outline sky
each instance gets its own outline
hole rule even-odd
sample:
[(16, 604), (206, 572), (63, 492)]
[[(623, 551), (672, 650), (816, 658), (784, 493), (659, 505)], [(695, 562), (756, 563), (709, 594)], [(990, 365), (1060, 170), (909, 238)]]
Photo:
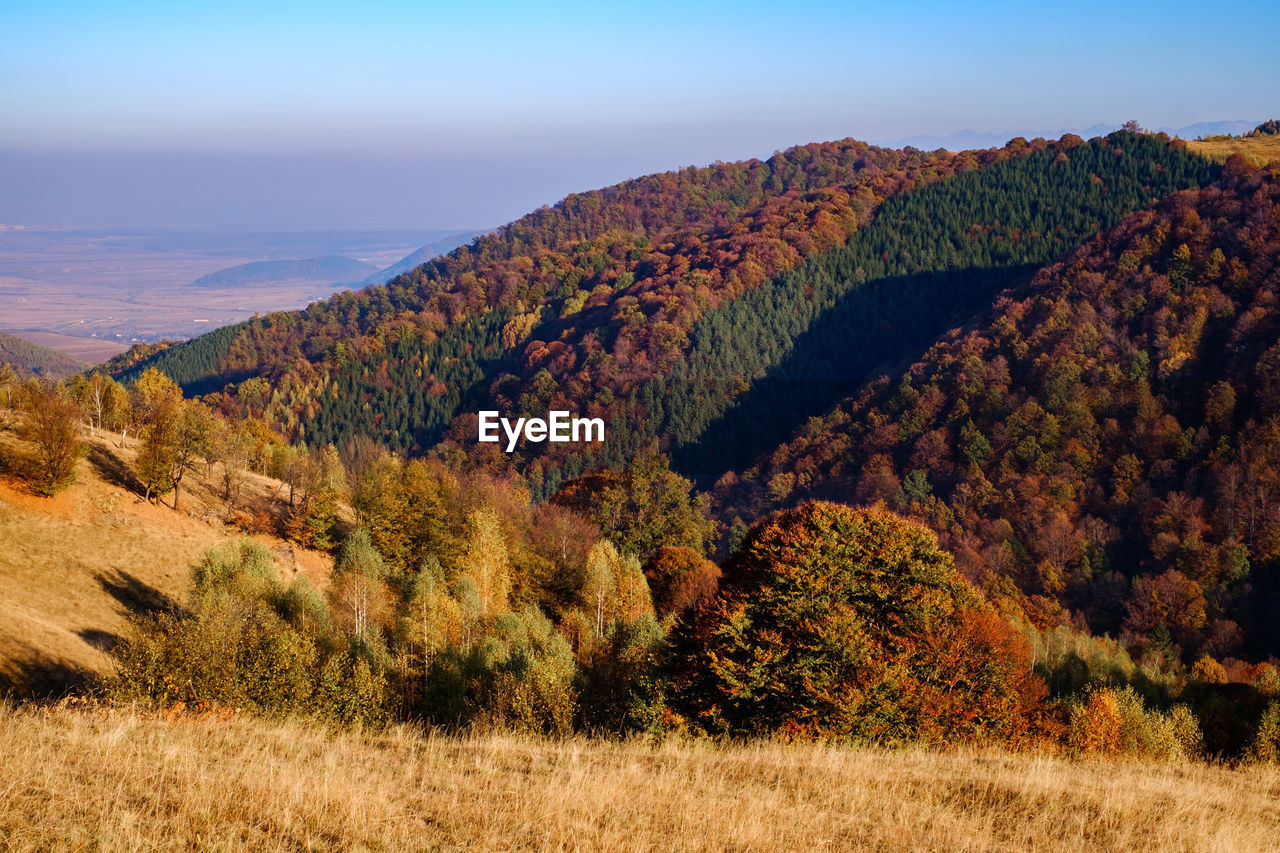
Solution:
[(1280, 117), (1280, 80), (1273, 50), (1280, 38), (1280, 3), (967, 3), (755, 2), (398, 2), (330, 3), (0, 2), (0, 223), (33, 225), (462, 228), (494, 226), (567, 195), (655, 171), (768, 155), (796, 144), (851, 136), (878, 143), (958, 131), (1049, 133), (1135, 119), (1147, 127), (1179, 127), (1202, 121)]

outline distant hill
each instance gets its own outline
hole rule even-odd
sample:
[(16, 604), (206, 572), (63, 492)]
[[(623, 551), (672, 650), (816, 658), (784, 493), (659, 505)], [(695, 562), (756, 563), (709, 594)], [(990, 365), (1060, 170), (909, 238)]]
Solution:
[(15, 335), (28, 343), (47, 348), (76, 360), (92, 365), (97, 365), (127, 350), (126, 345), (110, 338), (74, 335), (27, 328), (13, 331)]
[(1160, 128), (1161, 131), (1189, 140), (1198, 138), (1202, 136), (1227, 135), (1237, 135), (1245, 133), (1253, 129), (1260, 122), (1241, 120), (1233, 120), (1231, 121), (1201, 122), (1175, 129), (1167, 128)]
[(47, 347), (36, 344), (16, 336), (0, 332), (0, 363), (8, 363), (21, 374), (29, 376), (39, 376), (51, 379), (58, 379), (78, 373), (88, 367), (88, 363)]
[(456, 233), (428, 244), (411, 253), (395, 263), (368, 276), (356, 286), (366, 286), (382, 284), (403, 273), (409, 272), (435, 258), (471, 242), (477, 237), (488, 232), (480, 231)]
[(192, 284), (198, 287), (233, 287), (262, 282), (296, 279), (330, 282), (337, 282), (357, 279), (377, 269), (372, 265), (337, 254), (298, 260), (259, 261), (226, 268), (198, 278)]

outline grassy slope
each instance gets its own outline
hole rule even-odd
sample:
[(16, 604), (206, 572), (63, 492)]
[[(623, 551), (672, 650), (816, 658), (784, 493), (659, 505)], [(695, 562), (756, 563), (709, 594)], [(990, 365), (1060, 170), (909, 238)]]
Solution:
[(399, 727), (379, 736), (332, 733), (311, 724), (243, 719), (143, 716), (127, 710), (0, 708), (0, 764), (9, 768), (0, 787), (0, 847), (11, 850), (94, 849), (586, 849), (799, 850), (844, 849), (1261, 850), (1273, 848), (1280, 821), (1274, 802), (1280, 774), (1275, 767), (1158, 766), (1124, 763), (1075, 763), (1044, 757), (962, 752), (946, 754), (770, 744), (715, 748), (706, 744), (524, 740), (498, 736), (450, 738)]
[[(60, 691), (110, 667), (109, 648), (129, 612), (185, 596), (190, 568), (204, 550), (244, 535), (221, 521), (211, 483), (195, 482), (180, 502), (183, 512), (141, 501), (122, 484), (137, 450), (116, 447), (120, 436), (102, 434), (91, 442), (90, 457), (79, 464), (76, 485), (52, 499), (32, 496), (12, 477), (0, 477), (0, 623), (0, 696), (10, 689), (20, 695)], [(287, 580), (300, 570), (322, 585), (329, 566), (325, 555), (305, 551), (268, 536), (253, 537), (279, 552), (278, 561)], [(249, 485), (250, 499), (261, 507), (270, 501), (277, 483), (255, 476)], [(11, 431), (0, 430), (0, 454), (12, 456), (26, 450)]]
[(1186, 143), (1191, 150), (1222, 163), (1233, 153), (1240, 153), (1248, 160), (1256, 165), (1264, 165), (1268, 162), (1280, 159), (1280, 136), (1259, 136), (1257, 137), (1239, 137), (1221, 140), (1205, 141), (1190, 141)]

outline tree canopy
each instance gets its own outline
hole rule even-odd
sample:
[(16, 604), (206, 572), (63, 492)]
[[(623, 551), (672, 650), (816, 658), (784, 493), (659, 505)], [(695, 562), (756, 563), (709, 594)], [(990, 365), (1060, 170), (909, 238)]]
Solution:
[(1017, 737), (1044, 688), (1029, 671), (1029, 650), (1013, 629), (990, 611), (978, 593), (956, 573), (950, 559), (927, 528), (884, 511), (814, 501), (759, 522), (727, 565), (719, 594), (697, 611), (676, 637), (675, 703), (692, 725), (713, 732), (742, 735), (836, 736), (875, 739)]

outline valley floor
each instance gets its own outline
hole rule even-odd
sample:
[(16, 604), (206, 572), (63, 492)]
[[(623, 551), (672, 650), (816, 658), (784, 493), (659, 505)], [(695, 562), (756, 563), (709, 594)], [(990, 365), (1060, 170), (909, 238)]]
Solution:
[(8, 850), (91, 849), (560, 849), (819, 850), (823, 849), (1074, 850), (1272, 850), (1280, 827), (1280, 768), (1071, 762), (1060, 759), (986, 752), (931, 753), (770, 744), (723, 747), (677, 741), (657, 745), (583, 740), (541, 741), (502, 736), (445, 737), (402, 727), (377, 735), (335, 733), (304, 722), (268, 722), (238, 717), (159, 717), (121, 709), (0, 706), (0, 847)]

